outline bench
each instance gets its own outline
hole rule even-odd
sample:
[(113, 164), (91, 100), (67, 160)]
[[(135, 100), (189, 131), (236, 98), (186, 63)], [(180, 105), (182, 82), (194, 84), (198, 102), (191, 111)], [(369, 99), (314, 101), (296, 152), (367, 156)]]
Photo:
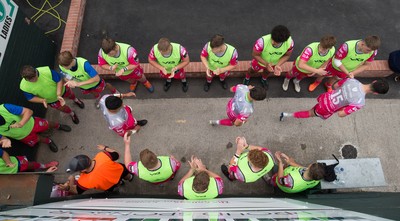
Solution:
[[(332, 182), (321, 181), (320, 186), (321, 189), (333, 189), (356, 188), (378, 187), (387, 186), (384, 176), (380, 160), (379, 158), (363, 158), (359, 159), (340, 159), (339, 161), (340, 163), (335, 168), (337, 179), (336, 181)], [(321, 163), (325, 163), (329, 165), (336, 163), (336, 160), (318, 160), (317, 162)]]
[[(375, 60), (369, 68), (365, 71), (356, 76), (358, 77), (387, 77), (393, 73), (390, 69), (387, 60)], [(191, 62), (185, 69), (186, 74), (188, 78), (198, 78), (202, 77), (205, 78), (205, 72), (206, 70), (204, 66), (201, 62)], [(239, 61), (237, 66), (232, 73), (231, 77), (239, 77), (244, 78), (245, 74), (250, 66), (250, 61)], [(147, 78), (160, 78), (159, 74), (159, 70), (155, 68), (148, 63), (141, 64), (141, 65)], [(99, 65), (92, 65), (103, 79), (118, 79), (112, 71), (102, 69)], [(282, 67), (284, 73), (288, 72), (291, 68), (293, 63), (294, 62), (290, 61), (285, 63)], [(256, 76), (260, 76), (259, 72)]]

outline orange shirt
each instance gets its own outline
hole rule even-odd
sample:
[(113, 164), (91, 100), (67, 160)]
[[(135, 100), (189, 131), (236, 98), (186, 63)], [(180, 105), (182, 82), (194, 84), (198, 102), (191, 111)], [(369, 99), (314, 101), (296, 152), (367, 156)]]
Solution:
[(81, 173), (78, 181), (78, 185), (83, 188), (88, 189), (92, 189), (107, 190), (119, 182), (119, 181), (124, 169), (122, 165), (112, 160), (111, 157), (104, 152), (99, 152), (94, 159), (95, 165), (92, 171), (88, 173)]

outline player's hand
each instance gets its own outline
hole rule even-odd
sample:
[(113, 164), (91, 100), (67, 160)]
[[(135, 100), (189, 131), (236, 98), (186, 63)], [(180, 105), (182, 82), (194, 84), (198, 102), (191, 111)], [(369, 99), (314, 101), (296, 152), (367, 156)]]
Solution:
[(7, 163), (6, 166), (12, 168), (16, 166), (16, 164), (12, 163)]
[(63, 97), (59, 96), (56, 98), (60, 101), (60, 105), (63, 106), (66, 104), (66, 103)]
[(276, 65), (274, 69), (274, 75), (276, 76), (280, 76), (282, 71), (282, 70), (281, 66), (277, 65)]
[(2, 137), (2, 139), (0, 141), (1, 146), (4, 148), (10, 148), (11, 146), (11, 140), (5, 137)]
[(354, 78), (354, 74), (351, 72), (349, 72), (348, 75), (349, 78)]
[(161, 70), (164, 75), (167, 75), (168, 73), (166, 69), (166, 68), (163, 67)]
[(20, 122), (16, 122), (18, 123), (15, 123), (11, 125), (10, 124), (10, 128), (21, 128), (23, 126)]
[(188, 163), (190, 166), (192, 170), (196, 171), (197, 169), (197, 163), (196, 165), (195, 161), (197, 158), (192, 155), (191, 158), (190, 162), (189, 160)]
[(205, 165), (202, 163), (201, 159), (199, 159), (197, 158), (195, 162), (196, 162), (197, 168), (197, 169), (199, 172), (207, 170)]
[(288, 164), (289, 164), (293, 162), (293, 159), (286, 155), (287, 154), (281, 153), (281, 158)]
[(327, 74), (328, 73), (324, 68), (320, 68), (316, 70), (318, 71), (314, 72), (320, 76), (323, 76)]
[(248, 89), (250, 90), (254, 88), (254, 86), (250, 85), (248, 85)]
[(63, 191), (69, 190), (69, 183), (67, 182), (63, 184), (58, 184), (57, 187), (59, 190), (65, 190)]
[(211, 72), (210, 74), (210, 69), (207, 68), (206, 70), (206, 74), (208, 77), (212, 77)]
[(175, 73), (178, 69), (175, 67), (171, 69), (171, 72), (169, 78), (173, 78), (175, 75)]
[[(113, 71), (115, 71), (117, 67), (117, 64), (113, 64), (115, 65), (112, 65), (110, 70)], [(123, 69), (122, 68), (122, 70), (123, 70)]]
[(116, 76), (120, 76), (124, 73), (124, 69), (120, 69), (117, 73), (116, 71)]
[(124, 139), (122, 140), (124, 140), (124, 144), (126, 145), (130, 145), (131, 141), (131, 137), (129, 133), (127, 131), (124, 135)]
[(46, 99), (43, 99), (42, 103), (45, 108), (47, 108), (47, 103)]
[(282, 154), (281, 151), (276, 151), (275, 153), (275, 157), (279, 163), (282, 163), (281, 154)]
[(50, 173), (55, 171), (59, 168), (57, 166), (53, 166), (49, 168), (45, 171)]
[(66, 86), (67, 86), (71, 88), (74, 88), (78, 86), (78, 83), (75, 81), (71, 80), (67, 82), (63, 85)]
[(129, 92), (124, 94), (123, 93), (124, 97), (133, 97), (131, 96), (136, 97), (136, 94), (133, 92)]
[(97, 149), (103, 151), (105, 147), (105, 145), (99, 144), (97, 145)]
[(266, 65), (267, 71), (271, 73), (275, 71), (274, 70), (270, 63), (267, 63)]

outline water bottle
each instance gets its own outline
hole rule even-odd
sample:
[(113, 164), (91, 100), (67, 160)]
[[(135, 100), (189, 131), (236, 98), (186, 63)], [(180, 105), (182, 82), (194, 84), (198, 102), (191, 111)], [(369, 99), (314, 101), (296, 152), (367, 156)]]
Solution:
[(342, 177), (342, 173), (344, 172), (344, 168), (339, 166), (336, 166), (334, 170), (337, 177), (335, 181), (332, 182), (333, 184), (338, 185), (345, 185), (345, 182)]

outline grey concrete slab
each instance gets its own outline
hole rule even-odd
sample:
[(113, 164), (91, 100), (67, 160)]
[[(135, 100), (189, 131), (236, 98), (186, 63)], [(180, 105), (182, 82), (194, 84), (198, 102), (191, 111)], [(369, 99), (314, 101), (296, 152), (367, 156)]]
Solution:
[[(310, 109), (315, 103), (315, 99), (309, 98), (272, 98), (268, 101), (255, 102), (255, 112), (247, 124), (238, 128), (234, 127), (210, 126), (207, 120), (225, 118), (225, 107), (229, 98), (143, 99), (128, 99), (124, 101), (133, 107), (135, 117), (139, 119), (145, 118), (150, 121), (138, 134), (134, 135), (131, 148), (134, 160), (138, 160), (138, 154), (143, 148), (148, 148), (161, 155), (173, 154), (178, 160), (184, 157), (188, 158), (193, 154), (201, 158), (209, 169), (222, 175), (219, 168), (222, 163), (228, 162), (234, 153), (234, 148), (226, 149), (227, 142), (234, 142), (236, 136), (245, 136), (249, 143), (270, 148), (274, 152), (279, 150), (293, 157), (302, 165), (306, 165), (317, 160), (332, 159), (331, 154), (340, 155), (340, 149), (343, 144), (351, 143), (358, 148), (360, 158), (376, 157), (381, 159), (388, 187), (371, 189), (378, 191), (398, 191), (400, 180), (395, 168), (399, 168), (400, 164), (397, 159), (400, 155), (397, 150), (400, 140), (398, 135), (400, 118), (396, 116), (400, 105), (400, 100), (389, 100), (368, 99), (366, 107), (359, 111), (345, 118), (334, 116), (325, 121), (318, 118), (308, 119), (288, 119), (280, 123), (278, 117), (281, 111), (293, 111)], [(59, 120), (72, 126), (72, 132), (68, 133), (55, 131), (52, 137), (61, 150), (57, 153), (53, 153), (44, 145), (39, 148), (38, 161), (46, 161), (56, 159), (60, 161), (60, 173), (56, 178), (59, 182), (66, 178), (67, 174), (63, 172), (67, 164), (72, 157), (83, 153), (93, 157), (97, 153), (96, 144), (105, 144), (116, 148), (123, 156), (123, 140), (107, 128), (105, 121), (100, 111), (94, 108), (94, 100), (85, 100), (86, 106), (85, 110), (76, 109), (81, 121), (80, 125), (73, 125), (68, 117), (49, 109), (47, 118), (51, 120)], [(155, 186), (136, 179), (121, 189), (124, 193), (135, 194), (175, 195), (178, 181), (186, 172), (189, 166), (185, 163), (173, 181), (161, 186)], [(273, 190), (266, 186), (262, 180), (252, 184), (232, 183), (225, 179), (225, 193), (231, 195), (269, 195)]]

